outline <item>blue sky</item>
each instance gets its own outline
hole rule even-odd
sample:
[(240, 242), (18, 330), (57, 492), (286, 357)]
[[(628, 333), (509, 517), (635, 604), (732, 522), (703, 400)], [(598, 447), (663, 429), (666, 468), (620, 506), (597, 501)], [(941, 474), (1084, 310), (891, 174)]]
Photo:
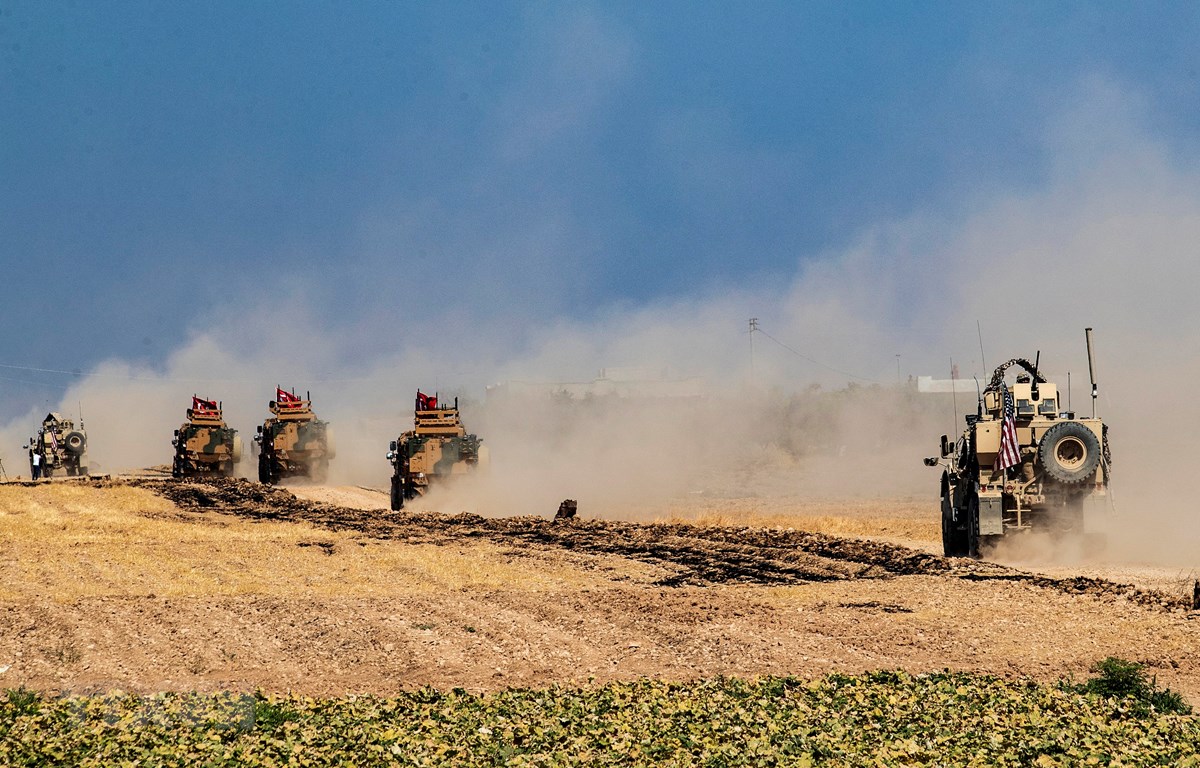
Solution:
[[(1049, 142), (1065, 103), (1087, 102), (1088, 82), (1111, 83), (1136, 106), (1137, 123), (1173, 161), (1192, 165), (1200, 129), (1200, 6), (1193, 3), (794, 3), (269, 3), (0, 2), (0, 259), (9, 329), (0, 345), (1, 387), (7, 410), (43, 400), (64, 378), (18, 367), (87, 371), (110, 357), (155, 367), (204, 329), (240, 318), (244, 338), (296, 316), (326, 335), (332, 361), (351, 365), (447, 329), (471, 329), (517, 348), (548, 323), (583, 324), (680, 301), (742, 292), (783, 295), (798, 273), (849, 247), (875, 226), (935, 212), (947, 222), (966, 219), (980, 203), (1045, 187), (1065, 144), (1088, 142), (1088, 130)], [(755, 307), (730, 310), (738, 329)], [(919, 248), (894, 254), (921, 267)]]

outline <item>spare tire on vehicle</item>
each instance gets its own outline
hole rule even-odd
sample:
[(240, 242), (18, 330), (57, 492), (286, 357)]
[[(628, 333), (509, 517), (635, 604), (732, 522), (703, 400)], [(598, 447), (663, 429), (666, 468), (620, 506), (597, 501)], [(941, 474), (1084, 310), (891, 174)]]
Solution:
[(67, 449), (72, 453), (79, 454), (83, 452), (86, 444), (86, 439), (83, 433), (76, 431), (71, 431), (64, 437), (64, 443)]
[(1064, 422), (1055, 425), (1046, 431), (1038, 445), (1037, 461), (1046, 474), (1057, 481), (1067, 484), (1077, 484), (1089, 479), (1096, 471), (1101, 461), (1101, 450), (1100, 441), (1092, 430), (1079, 422)]

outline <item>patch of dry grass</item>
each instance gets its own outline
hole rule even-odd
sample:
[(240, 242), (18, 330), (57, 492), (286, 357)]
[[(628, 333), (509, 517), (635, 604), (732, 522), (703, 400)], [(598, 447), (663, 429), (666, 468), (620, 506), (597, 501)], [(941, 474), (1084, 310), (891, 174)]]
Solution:
[(792, 529), (835, 536), (878, 539), (909, 544), (940, 542), (940, 520), (937, 515), (936, 504), (925, 499), (907, 499), (883, 501), (868, 499), (831, 500), (823, 499), (768, 498), (764, 499), (699, 499), (675, 503), (657, 511), (656, 520), (667, 522), (719, 527), (743, 526)]
[(64, 602), (95, 596), (192, 596), (203, 595), (340, 596), (436, 593), (462, 589), (541, 589), (590, 586), (605, 582), (602, 576), (573, 567), (570, 563), (555, 564), (519, 557), (488, 543), (442, 546), (369, 541), (296, 523), (254, 522), (223, 515), (182, 513), (168, 501), (146, 490), (117, 485), (103, 488), (72, 484), (47, 484), (34, 487), (0, 486), (0, 600), (15, 600), (33, 596)]

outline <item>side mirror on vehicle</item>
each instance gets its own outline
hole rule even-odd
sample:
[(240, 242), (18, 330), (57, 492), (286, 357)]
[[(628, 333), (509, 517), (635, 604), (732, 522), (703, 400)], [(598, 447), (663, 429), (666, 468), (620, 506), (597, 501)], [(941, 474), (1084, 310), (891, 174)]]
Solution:
[(941, 451), (941, 455), (943, 458), (948, 456), (952, 453), (952, 448), (947, 435), (942, 435), (940, 441)]
[(394, 440), (389, 443), (389, 451), (394, 452), (397, 450), (397, 442)]
[(262, 434), (263, 430), (263, 426), (262, 425), (258, 425), (256, 429), (257, 429), (257, 433)]
[(939, 460), (937, 457), (929, 457), (923, 459), (923, 463), (928, 466), (932, 467), (937, 465)]

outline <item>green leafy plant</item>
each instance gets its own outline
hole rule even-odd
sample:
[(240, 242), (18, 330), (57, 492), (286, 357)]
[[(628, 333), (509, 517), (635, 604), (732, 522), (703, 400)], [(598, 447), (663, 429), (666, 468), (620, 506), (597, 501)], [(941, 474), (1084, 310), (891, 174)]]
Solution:
[(1091, 672), (1097, 676), (1079, 686), (1080, 691), (1110, 698), (1127, 699), (1134, 703), (1134, 714), (1143, 715), (1151, 711), (1162, 713), (1191, 714), (1192, 709), (1178, 692), (1158, 688), (1156, 678), (1147, 680), (1144, 665), (1115, 657), (1108, 657), (1092, 666)]
[(39, 693), (22, 687), (15, 689), (7, 689), (6, 694), (7, 702), (6, 713), (13, 717), (36, 715), (40, 707), (41, 697)]
[[(855, 676), (838, 675), (816, 680), (787, 677), (754, 679), (720, 678), (683, 682), (643, 679), (576, 688), (512, 689), (483, 694), (422, 688), (389, 697), (359, 696), (325, 699), (260, 694), (164, 694), (144, 698), (123, 693), (49, 700), (24, 692), (0, 701), (0, 765), (32, 766), (191, 765), (426, 766), (570, 766), (974, 766), (1168, 765), (1200, 768), (1200, 719), (1148, 706), (1144, 717), (1113, 716), (1113, 703), (1134, 701), (1121, 694), (1086, 692), (1076, 685), (1045, 686), (1031, 681), (946, 672), (926, 675), (884, 671)], [(1154, 691), (1141, 670), (1109, 664), (1105, 690)]]
[(298, 721), (300, 717), (300, 713), (286, 702), (277, 701), (272, 698), (256, 694), (254, 708), (254, 722), (257, 727), (268, 730), (274, 730), (284, 723)]

